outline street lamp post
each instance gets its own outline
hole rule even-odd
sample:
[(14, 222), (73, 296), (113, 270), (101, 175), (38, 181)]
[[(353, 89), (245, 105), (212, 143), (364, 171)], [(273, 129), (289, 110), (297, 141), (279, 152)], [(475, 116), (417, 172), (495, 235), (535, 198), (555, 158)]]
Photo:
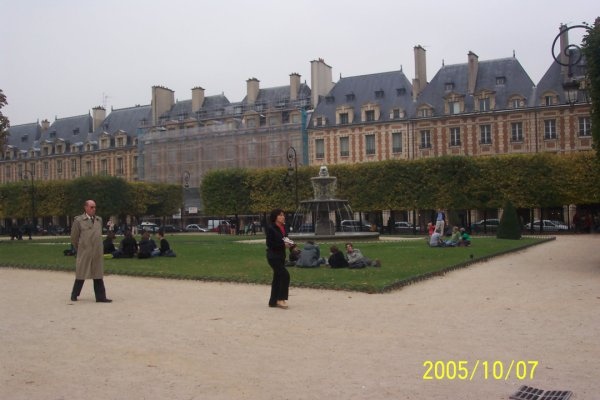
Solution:
[(33, 228), (37, 229), (37, 226), (35, 214), (35, 192), (34, 179), (34, 175), (33, 171), (28, 170), (24, 170), (21, 176), (22, 180), (26, 180), (30, 179), (31, 181), (30, 185), (31, 203), (31, 230), (33, 233)]
[[(295, 184), (294, 188), (295, 192), (295, 206), (297, 211), (299, 205), (298, 190), (298, 171), (297, 173), (298, 166), (297, 159), (297, 155), (296, 151), (294, 147), (290, 146), (287, 151), (288, 169), (288, 175), (294, 175), (295, 180)], [(293, 162), (293, 167), (292, 165)]]
[(184, 229), (184, 218), (185, 202), (185, 198), (186, 190), (189, 188), (190, 184), (190, 172), (186, 170), (186, 171), (183, 172), (182, 179), (182, 197), (181, 218), (181, 226), (182, 232)]
[(552, 45), (552, 55), (555, 62), (560, 65), (568, 68), (566, 76), (563, 76), (563, 82), (562, 86), (564, 91), (566, 102), (572, 106), (578, 101), (578, 97), (581, 86), (581, 81), (573, 76), (573, 67), (577, 65), (582, 60), (583, 54), (579, 45), (563, 43), (560, 44), (565, 48), (561, 48), (557, 55), (555, 49), (557, 42), (562, 42), (562, 37), (568, 37), (568, 31), (575, 29), (583, 29), (590, 32), (591, 28), (587, 25), (574, 25), (569, 27), (562, 25), (559, 33), (555, 38)]

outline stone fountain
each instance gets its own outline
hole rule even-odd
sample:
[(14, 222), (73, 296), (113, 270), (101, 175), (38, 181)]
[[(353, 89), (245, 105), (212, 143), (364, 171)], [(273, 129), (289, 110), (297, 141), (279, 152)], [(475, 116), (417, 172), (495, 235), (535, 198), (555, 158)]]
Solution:
[(310, 178), (313, 189), (313, 199), (301, 201), (294, 215), (289, 236), (294, 240), (307, 240), (316, 239), (320, 240), (357, 239), (376, 239), (380, 236), (378, 232), (364, 232), (358, 226), (350, 225), (343, 225), (342, 221), (356, 220), (348, 201), (336, 198), (337, 186), (337, 178), (329, 175), (327, 167), (321, 166), (318, 176)]

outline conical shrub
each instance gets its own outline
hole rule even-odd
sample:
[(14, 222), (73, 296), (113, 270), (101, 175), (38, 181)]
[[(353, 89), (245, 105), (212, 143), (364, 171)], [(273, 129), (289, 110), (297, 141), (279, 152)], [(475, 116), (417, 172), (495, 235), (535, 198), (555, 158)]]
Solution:
[(506, 202), (504, 209), (497, 231), (496, 237), (499, 239), (508, 239), (517, 240), (521, 238), (521, 226), (519, 217), (515, 208), (510, 200)]

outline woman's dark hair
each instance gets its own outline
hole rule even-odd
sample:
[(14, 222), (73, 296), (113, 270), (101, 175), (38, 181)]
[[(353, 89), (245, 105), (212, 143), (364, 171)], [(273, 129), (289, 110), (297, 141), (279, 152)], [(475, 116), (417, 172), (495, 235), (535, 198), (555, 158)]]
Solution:
[(285, 211), (279, 208), (276, 208), (271, 211), (269, 218), (269, 220), (271, 224), (275, 224), (277, 217), (278, 216)]
[(336, 253), (340, 251), (339, 250), (337, 246), (336, 245), (332, 245), (330, 248), (330, 252), (332, 253)]

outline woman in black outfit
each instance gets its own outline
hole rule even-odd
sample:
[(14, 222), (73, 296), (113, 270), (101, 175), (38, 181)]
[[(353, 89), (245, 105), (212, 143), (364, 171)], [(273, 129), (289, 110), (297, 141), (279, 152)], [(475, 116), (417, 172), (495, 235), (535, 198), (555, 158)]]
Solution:
[(269, 302), (270, 307), (288, 308), (287, 302), (288, 296), (290, 277), (289, 273), (285, 267), (286, 253), (286, 247), (289, 247), (294, 243), (287, 238), (287, 233), (285, 227), (285, 215), (283, 210), (279, 209), (274, 209), (270, 214), (270, 223), (266, 230), (267, 260), (270, 266), (273, 270), (273, 277)]

